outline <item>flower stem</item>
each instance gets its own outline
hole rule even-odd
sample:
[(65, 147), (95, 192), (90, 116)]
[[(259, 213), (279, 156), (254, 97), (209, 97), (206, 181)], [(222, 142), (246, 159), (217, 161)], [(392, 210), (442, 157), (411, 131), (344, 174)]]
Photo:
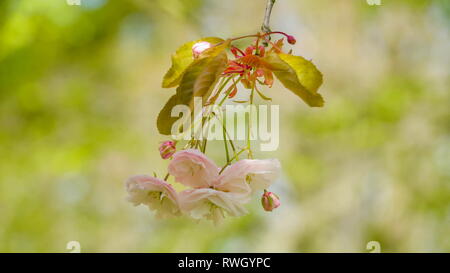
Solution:
[(227, 77), (226, 80), (223, 76), (219, 84), (219, 87), (215, 93), (210, 99), (209, 104), (213, 104), (216, 100), (219, 95), (222, 91), (225, 86), (227, 85), (230, 80), (234, 78), (234, 76), (230, 76), (232, 77)]
[(241, 36), (234, 38), (230, 39), (230, 41), (233, 41), (246, 38), (255, 37), (259, 37), (259, 34), (253, 34), (251, 35), (247, 35)]
[[(233, 152), (233, 158), (237, 157), (236, 156), (236, 148), (230, 135), (226, 129), (226, 120), (224, 116), (222, 119), (222, 121), (219, 117), (215, 116), (217, 118), (218, 118), (221, 123), (222, 127), (223, 130), (225, 135), (224, 134), (224, 138), (225, 140), (227, 136), (228, 137), (228, 141), (230, 145)], [(236, 158), (239, 160), (239, 157)]]
[[(209, 129), (210, 123), (209, 125), (210, 119), (211, 119), (209, 115), (207, 117), (203, 118), (204, 120), (202, 122), (202, 134), (203, 140), (201, 144), (200, 143), (201, 150), (204, 154), (206, 151), (207, 140)], [(204, 126), (206, 121), (207, 121), (207, 125), (206, 134), (207, 135), (203, 136), (204, 130), (205, 129)]]
[[(207, 136), (205, 136), (202, 142), (193, 140), (196, 142), (195, 148), (196, 146), (197, 150), (199, 148), (204, 153), (205, 153), (207, 144)], [(233, 77), (230, 77), (226, 79), (222, 78), (219, 84), (219, 87), (216, 92), (217, 95), (221, 93), (224, 88), (227, 84)], [(208, 117), (202, 117), (202, 127), (201, 125), (202, 131), (201, 133), (203, 137), (204, 130), (203, 132), (204, 128), (205, 122), (210, 120), (210, 119), (209, 115)], [(210, 102), (213, 103), (217, 99), (216, 95), (214, 95), (214, 101)]]
[(224, 96), (221, 100), (218, 105), (219, 107), (222, 106), (222, 105), (228, 97), (229, 95), (239, 82), (242, 78), (244, 76), (241, 76), (229, 87)]
[(237, 153), (228, 161), (227, 162), (222, 168), (219, 172), (219, 174), (221, 174), (225, 168), (229, 165), (230, 165), (233, 160), (238, 158), (239, 155), (243, 152), (247, 150), (245, 147), (244, 149), (242, 149)]
[(273, 6), (275, 4), (276, 0), (267, 0), (266, 8), (265, 13), (263, 24), (261, 27), (261, 29), (263, 33), (267, 33), (271, 31), (270, 28), (269, 23), (270, 25), (270, 18)]
[(253, 155), (251, 149), (251, 137), (252, 113), (252, 109), (254, 93), (256, 82), (255, 82), (250, 94), (249, 104), (250, 108), (248, 118), (249, 116), (247, 127), (247, 144), (248, 154), (248, 158), (253, 158)]
[[(228, 163), (230, 161), (229, 154), (228, 146), (227, 142), (227, 138), (226, 134), (225, 125), (222, 125), (223, 129), (223, 133), (224, 143), (226, 154), (226, 159)], [(223, 119), (223, 122), (225, 122), (225, 119)]]

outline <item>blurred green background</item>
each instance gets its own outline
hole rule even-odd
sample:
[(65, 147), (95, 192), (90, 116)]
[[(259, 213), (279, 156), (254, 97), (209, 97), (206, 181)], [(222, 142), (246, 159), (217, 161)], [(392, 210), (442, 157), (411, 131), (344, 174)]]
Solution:
[(278, 84), (266, 92), (280, 108), (281, 119), (280, 148), (275, 152), (257, 154), (261, 158), (278, 157), (282, 163), (283, 177), (271, 188), (282, 198), (282, 207), (271, 213), (263, 212), (257, 196), (249, 206), (250, 214), (240, 218), (228, 218), (223, 225), (216, 227), (207, 222), (196, 223), (188, 219), (158, 220), (144, 207), (134, 207), (125, 200), (124, 180), (131, 175), (145, 173), (165, 173), (167, 162), (159, 158), (156, 145), (165, 138), (157, 133), (155, 121), (158, 112), (173, 91), (160, 88), (162, 77), (170, 65), (170, 55), (180, 44), (206, 36), (229, 37), (255, 33), (261, 25), (266, 0), (137, 0), (133, 1), (81, 0), (81, 6), (70, 6), (63, 0), (1, 0), (0, 5), (0, 252), (67, 252), (66, 243), (73, 240), (80, 241), (82, 252), (365, 252), (367, 241), (379, 241), (382, 252), (450, 251), (450, 53), (450, 2), (445, 0), (383, 0), (381, 6), (370, 6), (363, 0), (278, 0), (272, 13), (271, 28), (292, 34), (298, 39), (293, 52), (312, 59), (324, 74), (324, 84), (320, 91), (327, 102), (324, 108), (312, 109)]

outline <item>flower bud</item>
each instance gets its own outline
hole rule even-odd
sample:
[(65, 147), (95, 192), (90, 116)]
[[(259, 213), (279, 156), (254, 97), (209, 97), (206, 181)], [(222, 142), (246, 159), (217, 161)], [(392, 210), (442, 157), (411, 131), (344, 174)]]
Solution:
[(296, 39), (293, 37), (295, 36), (289, 35), (288, 34), (287, 39), (288, 43), (294, 45), (292, 44), (296, 44)]
[(167, 159), (171, 157), (176, 151), (176, 143), (173, 141), (164, 141), (159, 147), (159, 151), (162, 159)]
[(275, 209), (281, 205), (281, 203), (278, 196), (275, 193), (271, 192), (265, 191), (263, 195), (262, 194), (261, 202), (263, 207), (265, 211), (271, 211), (274, 209)]
[(192, 50), (194, 58), (198, 58), (201, 53), (212, 46), (211, 45), (209, 42), (205, 42), (203, 41), (201, 42), (196, 43), (192, 46)]

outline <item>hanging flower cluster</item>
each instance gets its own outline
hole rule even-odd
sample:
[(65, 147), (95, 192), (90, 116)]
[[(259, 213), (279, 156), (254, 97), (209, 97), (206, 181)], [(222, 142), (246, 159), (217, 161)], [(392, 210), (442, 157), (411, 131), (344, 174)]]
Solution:
[(242, 216), (248, 211), (242, 206), (250, 201), (252, 193), (269, 187), (278, 177), (280, 170), (280, 164), (278, 160), (257, 160), (243, 159), (221, 170), (216, 164), (199, 151), (194, 149), (187, 149), (175, 153), (168, 167), (168, 173), (174, 177), (176, 181), (188, 187), (188, 189), (177, 193), (170, 184), (163, 180), (152, 176), (142, 175), (131, 177), (127, 182), (127, 188), (129, 195), (129, 201), (136, 205), (147, 205), (149, 209), (157, 211), (157, 215), (164, 218), (184, 214), (195, 219), (208, 219), (218, 223), (227, 215), (232, 216)]
[[(177, 87), (175, 93), (168, 101), (159, 114), (157, 120), (158, 131), (162, 134), (173, 136), (181, 132), (174, 131), (173, 126), (178, 118), (172, 116), (172, 109), (179, 104), (193, 109), (193, 99), (199, 96), (202, 100), (202, 106), (213, 105), (221, 106), (228, 100), (240, 103), (254, 104), (254, 97), (256, 93), (262, 100), (271, 101), (269, 97), (263, 93), (262, 87), (271, 88), (276, 78), (289, 90), (299, 97), (310, 107), (321, 107), (324, 103), (322, 96), (317, 92), (322, 82), (322, 75), (313, 63), (299, 56), (292, 55), (292, 49), (286, 52), (283, 48), (285, 40), (291, 45), (297, 42), (293, 36), (277, 31), (244, 36), (225, 40), (220, 38), (210, 37), (187, 43), (180, 47), (172, 57), (172, 66), (163, 78), (162, 88)], [(226, 163), (223, 167), (219, 167), (205, 155), (208, 139), (197, 139), (195, 132), (180, 151), (176, 149), (177, 142), (173, 140), (164, 141), (159, 147), (161, 158), (170, 160), (167, 175), (162, 179), (152, 176), (142, 175), (131, 177), (126, 184), (130, 202), (136, 205), (143, 204), (156, 211), (158, 217), (168, 217), (186, 215), (195, 219), (208, 219), (218, 223), (226, 216), (241, 216), (247, 213), (244, 205), (249, 202), (255, 192), (262, 192), (261, 203), (264, 211), (272, 211), (280, 206), (280, 198), (274, 193), (267, 190), (280, 174), (280, 162), (276, 159), (254, 159), (250, 139), (250, 123), (246, 123), (247, 145), (239, 148), (229, 137), (225, 125), (223, 131)], [(200, 120), (204, 124), (219, 117), (208, 111), (203, 111)], [(177, 193), (168, 181), (171, 176), (175, 182), (183, 184), (187, 188)], [(252, 37), (252, 42), (244, 48), (235, 45), (235, 41)], [(249, 98), (244, 101), (233, 100), (239, 91)], [(276, 35), (284, 36), (274, 42), (271, 37)], [(237, 88), (240, 84), (244, 87), (241, 91)], [(239, 158), (246, 153), (247, 159)]]

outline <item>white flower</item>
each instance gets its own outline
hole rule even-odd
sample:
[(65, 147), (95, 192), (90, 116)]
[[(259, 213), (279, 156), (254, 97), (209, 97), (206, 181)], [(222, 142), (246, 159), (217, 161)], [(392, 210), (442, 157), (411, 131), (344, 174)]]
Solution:
[(169, 165), (168, 169), (170, 174), (174, 176), (176, 181), (193, 188), (211, 188), (243, 195), (249, 194), (254, 191), (267, 189), (278, 177), (280, 173), (280, 162), (276, 159), (259, 160), (249, 159), (241, 160), (225, 168), (223, 172), (219, 174), (220, 168), (202, 153), (197, 150), (191, 149), (176, 152), (173, 156), (173, 159)]
[(279, 161), (275, 159), (265, 160), (241, 160), (227, 167), (220, 173), (220, 168), (203, 154), (197, 150), (189, 149), (175, 153), (168, 169), (170, 174), (174, 176), (176, 181), (195, 189), (183, 191), (180, 195), (180, 205), (183, 211), (196, 219), (204, 218), (212, 220), (217, 224), (227, 214), (231, 216), (240, 216), (246, 213), (245, 207), (241, 206), (249, 201), (252, 193), (257, 190), (262, 190), (268, 188), (278, 177), (280, 170), (280, 165)]
[(142, 204), (148, 206), (150, 210), (155, 210), (158, 217), (165, 218), (180, 215), (180, 212), (178, 198), (176, 191), (172, 187), (172, 186), (161, 179), (146, 175), (137, 175), (128, 179), (126, 183), (126, 188), (129, 194), (127, 199), (136, 206)]
[(212, 186), (214, 181), (218, 178), (219, 169), (214, 162), (207, 158), (204, 154), (197, 150), (191, 149), (180, 151), (174, 154), (168, 168), (169, 173), (174, 176), (176, 181), (193, 188), (208, 188)]
[(247, 211), (239, 200), (237, 200), (233, 194), (208, 188), (201, 189), (196, 189), (186, 190), (180, 193), (180, 201), (183, 211), (189, 213), (192, 218), (196, 219), (200, 219), (204, 218), (212, 221), (216, 224), (218, 224), (222, 221), (226, 213), (230, 216), (240, 216), (245, 215)]
[(250, 187), (252, 192), (266, 189), (279, 177), (281, 168), (280, 163), (277, 159), (258, 160), (250, 159), (243, 159), (227, 167), (222, 173), (217, 184), (219, 187), (232, 190), (232, 187), (236, 187), (236, 182), (241, 181), (243, 177)]

